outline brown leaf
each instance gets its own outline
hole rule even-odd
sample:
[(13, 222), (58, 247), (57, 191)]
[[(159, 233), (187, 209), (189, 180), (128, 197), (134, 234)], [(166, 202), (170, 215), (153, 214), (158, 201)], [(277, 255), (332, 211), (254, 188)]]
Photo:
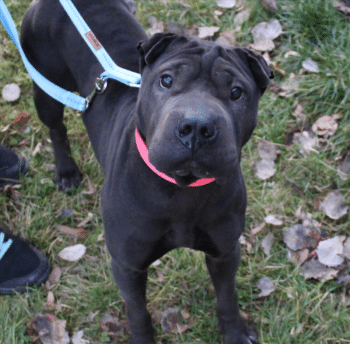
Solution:
[(86, 230), (82, 228), (72, 228), (67, 226), (61, 225), (56, 225), (57, 230), (58, 230), (63, 233), (69, 235), (69, 236), (78, 237), (82, 238), (86, 236)]
[(340, 163), (338, 167), (338, 173), (340, 177), (342, 180), (346, 180), (350, 175), (350, 152), (347, 152), (344, 157)]
[(336, 236), (336, 237), (319, 242), (316, 252), (318, 256), (318, 260), (324, 265), (330, 267), (334, 267), (339, 265), (343, 263), (345, 259), (341, 256), (343, 253), (343, 241), (345, 240), (345, 236)]
[(276, 173), (276, 169), (274, 169), (274, 162), (270, 160), (261, 160), (253, 165), (252, 168), (255, 173), (255, 174), (259, 179), (266, 180), (270, 178)]
[(121, 336), (123, 336), (128, 333), (128, 327), (126, 321), (120, 320), (117, 316), (108, 314), (105, 314), (102, 319), (100, 325), (101, 329), (103, 332), (107, 332), (108, 336), (114, 338)]
[(274, 283), (269, 277), (265, 276), (263, 276), (258, 282), (257, 286), (261, 291), (258, 295), (258, 297), (262, 297), (270, 295), (275, 289)]
[(323, 281), (330, 280), (337, 276), (338, 272), (337, 270), (330, 268), (329, 268), (322, 264), (317, 260), (313, 259), (303, 264), (300, 269), (300, 273), (307, 279), (318, 279)]
[(221, 29), (218, 27), (213, 26), (211, 27), (199, 27), (199, 29), (198, 38), (202, 39), (206, 39), (212, 37), (215, 33), (219, 31)]
[(236, 44), (236, 39), (233, 31), (227, 31), (220, 33), (218, 38), (215, 42), (218, 44), (226, 46), (235, 46)]
[(171, 308), (170, 308), (163, 312), (163, 318), (161, 321), (161, 325), (163, 329), (166, 333), (176, 333), (180, 334), (186, 331), (189, 327), (189, 325), (184, 324), (184, 319), (179, 309)]
[(254, 43), (249, 46), (255, 50), (262, 51), (269, 51), (273, 50), (275, 46), (272, 40), (276, 38), (282, 33), (282, 27), (277, 19), (271, 19), (269, 23), (265, 22), (258, 23), (251, 31), (251, 35), (252, 33), (254, 39)]
[(332, 192), (329, 193), (321, 204), (319, 208), (322, 211), (329, 217), (332, 219), (337, 220), (346, 215), (348, 211), (348, 207), (346, 203), (345, 197), (341, 194), (339, 190)]
[(48, 280), (51, 285), (56, 284), (59, 282), (61, 275), (61, 270), (59, 266), (54, 266), (54, 267), (50, 274), (48, 278)]
[(338, 123), (335, 121), (341, 118), (342, 117), (338, 114), (333, 114), (335, 115), (329, 116), (328, 115), (320, 117), (312, 126), (312, 131), (317, 134), (322, 136), (323, 135), (326, 137), (333, 135), (338, 127)]
[(271, 11), (276, 12), (278, 11), (277, 4), (276, 6), (276, 1), (274, 0), (262, 0), (262, 3), (265, 8)]
[(273, 143), (266, 140), (263, 140), (259, 142), (258, 147), (258, 151), (259, 155), (262, 160), (272, 160), (272, 161), (276, 160), (277, 156), (277, 151), (276, 147)]
[(338, 10), (344, 13), (344, 14), (349, 15), (350, 13), (350, 7), (346, 6), (343, 2), (338, 1), (334, 1), (334, 7), (340, 9)]
[(261, 242), (261, 245), (263, 249), (265, 254), (268, 256), (270, 255), (270, 252), (273, 244), (274, 238), (272, 233), (268, 233)]
[(249, 8), (244, 10), (235, 15), (234, 20), (235, 25), (240, 25), (242, 24), (249, 19), (251, 10), (250, 12)]
[(295, 251), (310, 247), (314, 248), (318, 247), (317, 246), (319, 236), (317, 230), (311, 229), (299, 224), (297, 224), (285, 229), (284, 232), (284, 241), (287, 246), (291, 249)]
[(65, 329), (66, 321), (58, 319), (55, 315), (49, 314), (44, 314), (38, 313), (29, 325), (29, 329), (28, 329), (31, 334), (36, 334), (39, 338), (42, 344), (70, 344), (70, 339), (68, 333)]
[(22, 129), (27, 125), (31, 118), (31, 116), (27, 114), (28, 113), (21, 111), (16, 117), (13, 122), (13, 126), (18, 130)]

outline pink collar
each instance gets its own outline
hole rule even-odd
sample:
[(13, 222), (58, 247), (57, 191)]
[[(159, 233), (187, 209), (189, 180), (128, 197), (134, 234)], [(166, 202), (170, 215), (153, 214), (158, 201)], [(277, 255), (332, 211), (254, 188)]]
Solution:
[[(148, 157), (148, 149), (146, 145), (141, 137), (137, 128), (135, 128), (135, 137), (136, 143), (139, 153), (146, 164), (149, 168), (159, 176), (164, 179), (171, 183), (178, 184), (175, 180), (164, 173), (157, 170), (154, 165), (151, 164)], [(215, 178), (202, 178), (193, 183), (189, 185), (190, 187), (203, 186), (212, 182), (215, 181)]]

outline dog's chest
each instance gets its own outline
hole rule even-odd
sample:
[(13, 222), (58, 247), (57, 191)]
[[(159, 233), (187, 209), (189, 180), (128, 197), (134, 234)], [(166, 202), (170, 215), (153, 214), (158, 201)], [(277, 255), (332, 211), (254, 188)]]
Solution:
[(194, 249), (203, 251), (209, 254), (216, 255), (218, 249), (206, 231), (205, 231), (196, 225), (192, 225), (181, 223), (173, 223), (170, 227), (166, 234), (165, 239), (168, 245), (173, 248), (182, 247), (186, 247)]

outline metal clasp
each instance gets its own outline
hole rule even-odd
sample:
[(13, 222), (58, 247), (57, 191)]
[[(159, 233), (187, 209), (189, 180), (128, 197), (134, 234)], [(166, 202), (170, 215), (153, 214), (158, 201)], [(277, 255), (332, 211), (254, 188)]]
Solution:
[(92, 92), (85, 100), (85, 107), (84, 111), (86, 111), (94, 98), (96, 95), (97, 94), (102, 94), (106, 89), (108, 84), (106, 80), (101, 77), (98, 77), (95, 81), (95, 86)]
[(136, 84), (134, 83), (129, 83), (128, 86), (136, 88), (140, 88), (141, 86), (141, 82), (137, 83)]

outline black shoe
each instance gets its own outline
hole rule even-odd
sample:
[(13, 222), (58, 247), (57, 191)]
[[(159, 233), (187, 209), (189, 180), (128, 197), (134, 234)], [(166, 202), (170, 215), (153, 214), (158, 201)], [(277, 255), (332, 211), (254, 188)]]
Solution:
[(28, 172), (29, 168), (28, 164), (26, 160), (20, 157), (15, 153), (9, 149), (2, 146), (0, 146), (0, 188), (8, 184), (16, 184), (20, 182), (20, 177), (25, 175)]
[(16, 236), (7, 232), (0, 228), (0, 294), (12, 294), (16, 292), (26, 292), (28, 287), (38, 286), (47, 280), (50, 272), (50, 265), (48, 259), (39, 251), (23, 240)]

